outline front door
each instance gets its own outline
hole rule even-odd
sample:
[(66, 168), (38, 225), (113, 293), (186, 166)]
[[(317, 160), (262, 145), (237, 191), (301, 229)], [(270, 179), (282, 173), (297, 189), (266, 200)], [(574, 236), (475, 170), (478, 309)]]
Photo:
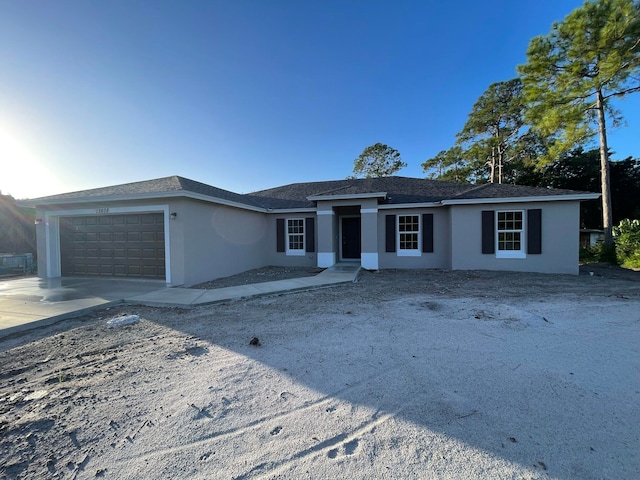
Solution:
[(342, 259), (361, 259), (361, 217), (342, 217), (341, 221), (342, 241), (342, 250), (341, 254)]

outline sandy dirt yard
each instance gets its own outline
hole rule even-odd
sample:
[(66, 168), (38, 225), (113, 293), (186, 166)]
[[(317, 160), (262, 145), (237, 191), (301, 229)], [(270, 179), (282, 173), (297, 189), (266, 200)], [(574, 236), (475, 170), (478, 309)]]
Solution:
[[(0, 340), (0, 474), (1, 478), (226, 479), (431, 479), (640, 479), (640, 274), (565, 276), (493, 272), (387, 271), (362, 273), (355, 284), (184, 310), (122, 306)], [(109, 329), (107, 321), (122, 314), (139, 315), (139, 323)], [(256, 336), (260, 345), (249, 343)]]

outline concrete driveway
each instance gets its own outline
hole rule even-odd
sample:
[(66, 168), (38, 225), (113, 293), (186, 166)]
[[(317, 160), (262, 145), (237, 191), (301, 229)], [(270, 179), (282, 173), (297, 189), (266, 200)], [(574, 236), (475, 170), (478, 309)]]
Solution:
[(0, 278), (0, 336), (5, 336), (14, 332), (32, 328), (37, 325), (51, 323), (71, 315), (76, 315), (80, 312), (111, 303), (119, 303), (125, 299), (166, 288), (165, 281), (146, 281), (121, 279), (59, 278), (46, 280), (35, 277)]
[(45, 280), (36, 277), (0, 278), (0, 337), (21, 331), (52, 323), (65, 318), (78, 315), (91, 309), (125, 301), (135, 304), (155, 306), (176, 306), (185, 308), (283, 292), (309, 290), (344, 283), (354, 282), (358, 274), (360, 264), (346, 265), (337, 264), (317, 275), (292, 279), (236, 286), (211, 290), (183, 288), (167, 288), (163, 280), (136, 280), (105, 278), (80, 278), (68, 277)]

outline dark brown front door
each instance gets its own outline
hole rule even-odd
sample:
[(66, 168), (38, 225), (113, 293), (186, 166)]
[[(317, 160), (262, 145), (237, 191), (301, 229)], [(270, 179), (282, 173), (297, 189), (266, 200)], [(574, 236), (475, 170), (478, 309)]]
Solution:
[(342, 225), (342, 259), (361, 259), (361, 217), (344, 217), (341, 219)]
[(61, 270), (62, 276), (95, 276), (116, 276), (165, 279), (165, 259), (164, 214), (160, 213), (84, 216), (64, 217), (60, 218), (60, 238)]

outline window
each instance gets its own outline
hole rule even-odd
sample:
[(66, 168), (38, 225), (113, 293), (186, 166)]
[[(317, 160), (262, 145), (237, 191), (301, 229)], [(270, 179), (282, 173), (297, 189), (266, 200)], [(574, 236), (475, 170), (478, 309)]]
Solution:
[(420, 251), (419, 241), (420, 235), (420, 215), (398, 215), (398, 256), (420, 256)]
[(524, 242), (523, 211), (497, 211), (497, 256), (505, 258), (525, 258)]
[(304, 244), (304, 219), (300, 218), (298, 219), (287, 219), (287, 230), (286, 251), (287, 255), (305, 255)]

